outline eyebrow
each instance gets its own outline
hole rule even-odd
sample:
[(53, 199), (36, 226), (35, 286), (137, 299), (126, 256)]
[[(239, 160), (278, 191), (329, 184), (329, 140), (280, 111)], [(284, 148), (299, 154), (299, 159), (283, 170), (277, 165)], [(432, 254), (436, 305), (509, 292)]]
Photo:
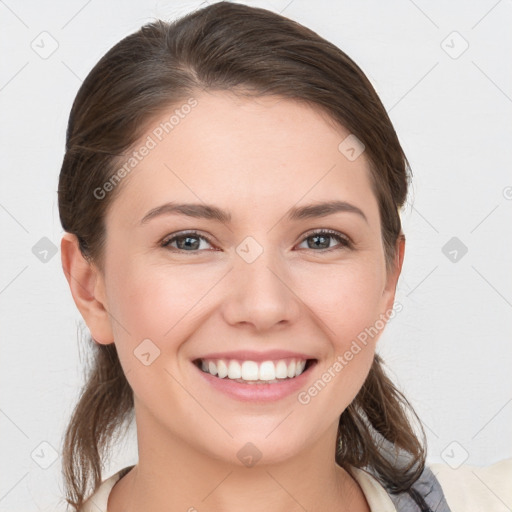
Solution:
[[(230, 223), (232, 218), (230, 213), (213, 205), (194, 203), (177, 203), (169, 202), (150, 210), (142, 219), (140, 223), (142, 225), (159, 216), (164, 215), (180, 215), (217, 221), (223, 223)], [(292, 207), (286, 214), (287, 220), (292, 221), (328, 216), (340, 212), (354, 213), (360, 216), (368, 223), (368, 219), (362, 210), (354, 205), (344, 201), (330, 201), (298, 207)]]

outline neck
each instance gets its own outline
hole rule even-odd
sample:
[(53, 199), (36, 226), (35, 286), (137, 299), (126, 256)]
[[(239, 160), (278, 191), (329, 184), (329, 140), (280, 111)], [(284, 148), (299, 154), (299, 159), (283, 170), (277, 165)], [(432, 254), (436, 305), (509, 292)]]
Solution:
[[(179, 439), (171, 436), (168, 430), (155, 435), (159, 428), (153, 423), (149, 429), (150, 418), (137, 419), (137, 431), (139, 451), (139, 463), (115, 485), (110, 494), (107, 507), (109, 512), (133, 512), (143, 510), (155, 512), (168, 512), (177, 511), (200, 512), (218, 511), (231, 512), (242, 510), (246, 512), (299, 512), (319, 510), (366, 512), (370, 510), (360, 487), (350, 474), (334, 462), (334, 453), (337, 430), (337, 423), (319, 441), (293, 456), (271, 464), (256, 464), (250, 467), (214, 457)], [(152, 436), (144, 436), (143, 432), (151, 432)]]

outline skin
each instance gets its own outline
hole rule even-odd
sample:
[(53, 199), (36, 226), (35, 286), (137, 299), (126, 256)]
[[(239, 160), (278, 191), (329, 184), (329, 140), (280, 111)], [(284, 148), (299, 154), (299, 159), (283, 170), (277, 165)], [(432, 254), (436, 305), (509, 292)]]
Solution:
[[(289, 349), (312, 355), (319, 361), (308, 381), (310, 386), (346, 351), (359, 334), (392, 308), (403, 259), (404, 241), (399, 241), (393, 271), (387, 274), (377, 201), (370, 188), (368, 163), (364, 154), (350, 162), (337, 147), (350, 132), (332, 123), (325, 114), (293, 100), (269, 96), (255, 100), (224, 92), (196, 94), (198, 105), (126, 176), (105, 220), (107, 233), (104, 269), (84, 260), (73, 235), (65, 234), (61, 245), (63, 266), (74, 300), (97, 343), (116, 345), (121, 364), (134, 393), (139, 456), (139, 464), (113, 487), (107, 507), (110, 512), (189, 510), (258, 511), (370, 510), (358, 483), (334, 459), (338, 418), (360, 390), (368, 373), (380, 332), (306, 405), (299, 404), (296, 393), (276, 402), (261, 404), (235, 401), (202, 382), (190, 360), (215, 351)], [(149, 210), (169, 201), (213, 204), (231, 212), (232, 223), (175, 215), (162, 215), (142, 225), (141, 220)], [(284, 217), (289, 208), (330, 200), (344, 200), (362, 209), (367, 220), (352, 212), (341, 212), (318, 218), (289, 221)], [(200, 248), (178, 251), (176, 241), (169, 248), (160, 245), (171, 234), (195, 228), (212, 241), (193, 238)], [(332, 229), (349, 238), (354, 245), (346, 248), (334, 238), (327, 238), (330, 249), (315, 248), (309, 230)], [(147, 367), (133, 353), (143, 339), (150, 339), (161, 351), (159, 356)], [(264, 249), (262, 255), (248, 264), (235, 250), (248, 235)], [(257, 464), (247, 468), (237, 457), (238, 451), (249, 441), (263, 454)], [(168, 119), (175, 106), (150, 125), (138, 148), (161, 120)]]

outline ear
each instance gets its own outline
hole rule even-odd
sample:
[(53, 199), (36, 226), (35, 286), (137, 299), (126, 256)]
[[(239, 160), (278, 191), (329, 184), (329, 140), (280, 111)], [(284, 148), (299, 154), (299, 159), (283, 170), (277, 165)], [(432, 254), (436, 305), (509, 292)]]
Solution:
[(87, 325), (94, 340), (101, 344), (110, 344), (114, 341), (109, 314), (106, 305), (105, 286), (103, 276), (97, 267), (84, 258), (80, 250), (77, 236), (66, 232), (61, 241), (61, 256), (62, 266), (75, 303)]
[(402, 268), (405, 250), (405, 236), (401, 231), (396, 243), (394, 263), (387, 276), (386, 285), (383, 294), (385, 297), (386, 311), (392, 310), (395, 298), (396, 288)]

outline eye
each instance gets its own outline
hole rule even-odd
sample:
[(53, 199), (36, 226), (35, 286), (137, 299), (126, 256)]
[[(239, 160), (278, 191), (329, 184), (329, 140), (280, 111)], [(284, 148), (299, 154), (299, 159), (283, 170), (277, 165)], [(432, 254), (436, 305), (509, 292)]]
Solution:
[[(315, 251), (318, 252), (326, 252), (332, 250), (348, 248), (352, 248), (352, 243), (347, 237), (336, 231), (330, 230), (320, 230), (307, 233), (302, 243), (309, 240), (313, 240), (313, 243), (308, 243), (306, 249), (322, 249), (325, 251)], [(208, 249), (201, 245), (201, 240), (211, 246), (212, 244), (206, 236), (200, 234), (196, 231), (189, 231), (187, 232), (182, 232), (166, 238), (161, 242), (161, 246), (185, 252), (201, 252)], [(336, 240), (339, 245), (332, 247), (331, 245), (332, 240)]]
[[(342, 234), (332, 230), (321, 230), (312, 232), (306, 234), (304, 241), (313, 240), (313, 242), (308, 244), (307, 249), (318, 249), (332, 250), (348, 248), (352, 247), (350, 240)], [(330, 243), (333, 239), (339, 242), (338, 246), (331, 247)], [(320, 253), (324, 251), (316, 251)]]
[[(186, 252), (196, 252), (200, 249), (204, 249), (204, 247), (201, 247), (201, 240), (205, 241), (211, 245), (211, 243), (208, 238), (203, 235), (198, 234), (198, 232), (194, 231), (190, 231), (188, 232), (184, 232), (170, 237), (163, 240), (161, 244), (162, 247), (167, 247), (172, 248)], [(176, 243), (175, 247), (170, 245)]]

